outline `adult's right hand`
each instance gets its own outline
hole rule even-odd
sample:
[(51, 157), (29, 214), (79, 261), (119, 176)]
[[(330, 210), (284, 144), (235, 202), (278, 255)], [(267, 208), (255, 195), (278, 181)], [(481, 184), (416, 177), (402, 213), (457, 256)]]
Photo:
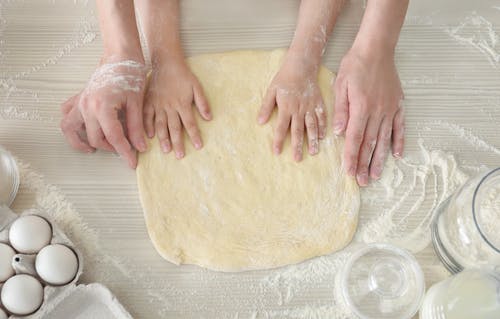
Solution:
[[(145, 151), (147, 146), (144, 137), (142, 110), (146, 77), (146, 69), (143, 64), (132, 60), (121, 59), (102, 63), (98, 69), (94, 72), (87, 84), (86, 88), (78, 95), (71, 98), (62, 105), (63, 119), (61, 123), (61, 128), (68, 142), (77, 149), (90, 152), (94, 149), (101, 149), (116, 152), (127, 161), (129, 166), (134, 169), (137, 165), (136, 150)], [(86, 134), (86, 142), (82, 135), (82, 129)]]

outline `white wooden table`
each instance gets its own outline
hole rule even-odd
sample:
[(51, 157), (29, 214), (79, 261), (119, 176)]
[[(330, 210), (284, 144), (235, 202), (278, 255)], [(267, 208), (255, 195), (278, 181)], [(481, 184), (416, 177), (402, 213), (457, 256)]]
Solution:
[[(59, 130), (59, 104), (81, 89), (97, 63), (101, 52), (101, 40), (96, 21), (93, 1), (68, 0), (2, 1), (0, 8), (0, 143), (22, 161), (28, 163), (50, 183), (58, 186), (92, 229), (98, 232), (104, 251), (125, 266), (128, 276), (110, 276), (105, 283), (136, 318), (214, 318), (325, 317), (321, 309), (331, 303), (333, 278), (326, 278), (310, 289), (294, 290), (287, 300), (271, 289), (262, 289), (262, 280), (286, 269), (236, 274), (218, 274), (192, 266), (175, 267), (160, 258), (150, 243), (143, 218), (137, 190), (135, 172), (129, 169), (114, 155), (103, 153), (88, 155), (77, 153), (68, 147)], [(463, 167), (474, 168), (481, 164), (498, 167), (500, 160), (500, 5), (496, 0), (469, 1), (441, 0), (412, 1), (397, 50), (397, 62), (406, 97), (407, 131), (406, 155), (418, 154), (417, 138), (422, 138), (427, 147), (454, 153)], [(238, 49), (268, 49), (287, 46), (293, 33), (299, 1), (183, 0), (182, 5), (183, 14), (182, 33), (187, 55)], [(363, 9), (363, 1), (350, 1), (339, 21), (329, 44), (324, 61), (331, 70), (336, 70), (340, 60), (355, 36)], [(417, 255), (426, 273), (428, 285), (440, 277), (425, 265), (439, 265), (430, 246)], [(377, 211), (363, 207), (362, 220), (371, 219)], [(21, 198), (13, 205), (16, 210), (29, 205)], [(97, 277), (87, 268), (86, 282)], [(311, 306), (311, 312), (291, 311)]]

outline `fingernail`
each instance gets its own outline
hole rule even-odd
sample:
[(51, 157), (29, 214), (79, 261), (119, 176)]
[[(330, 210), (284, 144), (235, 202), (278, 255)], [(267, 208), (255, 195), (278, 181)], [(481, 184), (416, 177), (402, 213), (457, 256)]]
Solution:
[(274, 149), (274, 153), (277, 155), (279, 155), (281, 150), (280, 149), (278, 146), (275, 146)]
[(166, 153), (168, 153), (170, 150), (170, 144), (167, 142), (163, 142), (162, 144), (161, 142), (161, 147), (163, 152)]
[(196, 150), (197, 148), (197, 150), (201, 149), (202, 145), (201, 142), (195, 142), (194, 146)]
[(353, 167), (349, 167), (347, 171), (348, 175), (352, 177), (354, 177), (356, 172), (356, 169)]
[(205, 113), (207, 119), (210, 119), (208, 120), (212, 119), (212, 115), (210, 111), (209, 111)]
[(362, 172), (357, 175), (357, 180), (360, 186), (367, 186), (368, 182), (368, 176), (366, 172)]
[(132, 159), (129, 160), (129, 166), (134, 169), (135, 169), (136, 165), (135, 161)]
[(259, 116), (258, 119), (258, 124), (262, 124), (260, 125), (264, 124), (264, 118), (261, 116)]
[(319, 147), (318, 146), (318, 142), (319, 141), (315, 140), (313, 141), (312, 141), (310, 149), (310, 154), (313, 155), (317, 154), (318, 152)]
[(179, 159), (183, 158), (184, 156), (184, 152), (180, 151), (176, 151), (176, 158)]
[(400, 152), (395, 152), (397, 153), (393, 153), (393, 157), (397, 158), (398, 159), (402, 158), (402, 156)]
[(153, 138), (154, 136), (154, 132), (150, 131), (151, 132), (147, 132), (148, 139), (149, 138)]
[(297, 162), (302, 160), (302, 152), (298, 151), (295, 153), (295, 159)]
[(340, 135), (342, 131), (343, 127), (343, 122), (336, 122), (334, 125), (333, 130), (335, 135)]
[(382, 170), (383, 169), (379, 166), (377, 166), (373, 168), (373, 172), (372, 177), (373, 178), (377, 180), (380, 179), (381, 174)]
[(147, 147), (145, 142), (144, 139), (141, 139), (139, 142), (138, 148), (139, 146), (139, 151), (142, 152), (146, 151)]

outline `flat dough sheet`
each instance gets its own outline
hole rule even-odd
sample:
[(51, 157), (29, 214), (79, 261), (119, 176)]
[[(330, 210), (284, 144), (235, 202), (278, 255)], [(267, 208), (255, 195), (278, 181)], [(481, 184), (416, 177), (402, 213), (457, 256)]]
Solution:
[[(271, 146), (276, 113), (268, 125), (259, 126), (255, 119), (268, 85), (279, 68), (284, 50), (269, 51), (242, 51), (198, 56), (188, 59), (190, 67), (201, 83), (212, 109), (213, 119), (209, 123), (197, 118), (204, 141), (204, 148), (196, 152), (186, 136), (186, 158), (179, 160), (172, 154), (163, 154), (156, 138), (149, 141), (148, 151), (140, 155), (137, 173), (140, 196), (150, 237), (159, 254), (174, 264), (193, 264), (219, 271), (239, 271), (270, 268), (296, 263), (317, 256), (328, 254), (343, 248), (351, 241), (357, 226), (359, 206), (359, 189), (354, 179), (347, 176), (341, 164), (344, 138), (337, 138), (329, 131), (326, 138), (320, 142), (320, 154), (310, 157), (305, 149), (303, 162), (296, 163), (292, 160), (290, 142), (286, 142), (282, 156), (273, 155)], [(319, 75), (319, 82), (328, 113), (332, 112), (333, 96), (331, 91), (332, 73), (323, 66)]]

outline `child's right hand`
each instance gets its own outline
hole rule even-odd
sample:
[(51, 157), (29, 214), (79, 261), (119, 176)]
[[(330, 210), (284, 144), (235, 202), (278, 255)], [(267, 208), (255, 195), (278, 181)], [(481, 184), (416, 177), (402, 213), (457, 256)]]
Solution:
[(365, 186), (369, 183), (369, 178), (376, 179), (380, 178), (386, 157), (392, 143), (392, 149), (394, 157), (401, 157), (404, 146), (404, 114), (401, 106), (403, 94), (399, 78), (394, 62), (393, 52), (375, 49), (363, 51), (353, 46), (343, 59), (340, 66), (335, 84), (336, 96), (333, 129), (336, 134), (345, 134), (346, 138), (344, 160), (346, 171), (357, 179), (359, 185)]
[(193, 112), (193, 103), (195, 104), (200, 114), (204, 120), (210, 120), (212, 116), (209, 105), (205, 97), (200, 83), (184, 61), (179, 59), (178, 61), (162, 62), (152, 66), (153, 68), (145, 98), (144, 107), (144, 124), (147, 136), (151, 138), (156, 134), (163, 152), (168, 153), (173, 149), (177, 159), (183, 158), (185, 154), (183, 138), (183, 126), (196, 149), (200, 149), (203, 145), (200, 133)]

